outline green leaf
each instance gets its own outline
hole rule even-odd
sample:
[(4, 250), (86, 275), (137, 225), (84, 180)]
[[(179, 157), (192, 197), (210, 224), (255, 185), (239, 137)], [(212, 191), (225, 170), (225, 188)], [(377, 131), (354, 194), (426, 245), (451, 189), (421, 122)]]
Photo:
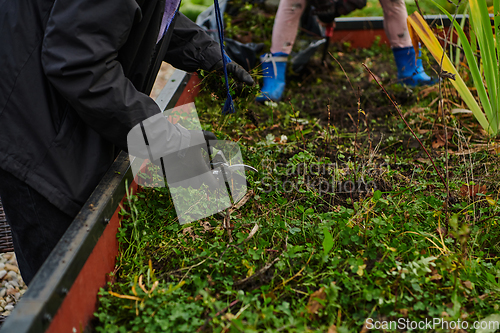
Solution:
[[(482, 72), (473, 52), (469, 41), (462, 28), (457, 21), (453, 19), (452, 15), (437, 3), (434, 4), (451, 20), (458, 35), (471, 72), (476, 89), (489, 124), (489, 128), (484, 128), (493, 135), (497, 135), (499, 131), (500, 102), (499, 101), (500, 77), (494, 39), (491, 24), (490, 18), (485, 1), (469, 0), (471, 24), (478, 43), (481, 54), (483, 68)], [(477, 118), (474, 106), (471, 106), (472, 101), (468, 102), (466, 97), (460, 93), (462, 97)], [(486, 81), (486, 86), (483, 82)]]
[(323, 229), (324, 237), (323, 244), (322, 242), (324, 253), (327, 254), (328, 254), (333, 247), (334, 243), (334, 241), (332, 235), (326, 226)]
[(420, 301), (416, 303), (413, 308), (415, 310), (425, 310), (425, 305)]
[(422, 290), (419, 284), (417, 283), (413, 283), (411, 284), (413, 289), (418, 292), (422, 292)]
[(449, 224), (453, 229), (453, 230), (457, 230), (458, 228), (458, 214), (454, 214), (450, 217)]
[[(420, 14), (415, 12), (408, 18), (411, 28), (416, 32), (438, 63), (442, 63), (442, 68), (446, 71), (455, 75), (455, 80), (450, 80), (453, 85), (485, 131), (488, 131), (492, 136), (497, 134), (498, 128), (493, 128), (472, 94), (444, 51), (439, 42), (426, 22)], [(454, 27), (459, 34), (462, 41), (462, 45), (467, 58), (472, 55), (474, 59), (470, 45), (461, 36), (463, 33), (459, 25), (445, 9), (436, 4), (454, 23)], [(478, 73), (477, 66), (469, 64), (475, 83), (480, 81), (480, 75), (478, 78)], [(477, 83), (478, 95), (483, 95), (484, 85)], [(489, 110), (485, 110), (487, 116)], [(482, 106), (487, 108), (487, 104)]]

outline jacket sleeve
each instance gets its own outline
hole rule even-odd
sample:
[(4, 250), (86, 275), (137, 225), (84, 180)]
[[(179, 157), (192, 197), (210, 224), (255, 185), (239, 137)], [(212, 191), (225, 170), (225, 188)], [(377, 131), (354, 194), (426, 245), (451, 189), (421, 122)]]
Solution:
[[(148, 96), (138, 91), (125, 76), (123, 69), (117, 58), (117, 52), (125, 42), (136, 18), (142, 14), (135, 0), (55, 0), (47, 23), (42, 46), (42, 64), (48, 80), (55, 88), (71, 105), (87, 125), (121, 149), (127, 150), (127, 134), (138, 123), (160, 112), (155, 102)], [(182, 149), (189, 141), (189, 132), (167, 121), (160, 125), (165, 127), (166, 138), (162, 138), (167, 144), (165, 153)]]
[(175, 67), (189, 72), (193, 72), (199, 69), (210, 70), (218, 61), (222, 59), (220, 45), (215, 41), (199, 26), (184, 15), (179, 13), (175, 23), (173, 32), (166, 56), (164, 60)]

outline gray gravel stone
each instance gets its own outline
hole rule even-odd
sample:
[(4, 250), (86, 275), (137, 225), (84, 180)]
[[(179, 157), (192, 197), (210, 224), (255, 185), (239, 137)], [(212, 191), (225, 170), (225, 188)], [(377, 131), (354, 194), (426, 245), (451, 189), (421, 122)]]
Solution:
[(5, 278), (9, 280), (9, 281), (17, 278), (18, 273), (14, 271), (9, 271), (7, 274), (7, 276)]
[(14, 308), (16, 304), (26, 291), (27, 287), (23, 281), (19, 271), (16, 258), (14, 252), (9, 252), (7, 253), (0, 253), (0, 314), (4, 316), (8, 316)]

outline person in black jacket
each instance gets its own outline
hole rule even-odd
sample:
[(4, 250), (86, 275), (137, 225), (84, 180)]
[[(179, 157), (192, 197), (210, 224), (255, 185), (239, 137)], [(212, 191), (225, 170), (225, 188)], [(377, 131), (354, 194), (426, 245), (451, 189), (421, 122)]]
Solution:
[[(180, 0), (18, 0), (14, 1), (0, 0), (0, 194), (8, 221), (12, 229), (15, 251), (23, 278), (28, 284), (53, 249), (119, 152), (127, 149), (127, 134), (138, 123), (160, 112), (156, 103), (148, 96), (151, 90), (162, 61), (166, 61), (178, 68), (188, 71), (222, 69), (221, 47), (201, 29), (183, 15), (177, 12)], [(181, 150), (188, 144), (192, 133), (182, 127), (166, 122), (168, 137), (166, 151)], [(232, 63), (228, 68), (239, 80), (252, 85), (253, 81), (246, 71)]]

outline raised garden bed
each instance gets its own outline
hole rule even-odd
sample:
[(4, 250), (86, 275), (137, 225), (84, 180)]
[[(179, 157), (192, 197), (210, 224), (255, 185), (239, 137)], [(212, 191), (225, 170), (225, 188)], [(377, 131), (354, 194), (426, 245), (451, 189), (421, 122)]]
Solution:
[[(470, 116), (446, 114), (449, 157), (445, 155), (445, 135), (433, 102), (440, 95), (438, 86), (411, 90), (396, 83), (390, 50), (381, 44), (363, 51), (336, 44), (331, 50), (343, 69), (332, 58), (326, 65), (314, 57), (304, 73), (290, 77), (283, 102), (262, 105), (252, 102), (253, 94), (234, 86), (237, 115), (221, 117), (219, 112), (226, 95), (213, 93), (218, 79), (204, 75), (201, 92), (196, 100), (201, 122), (221, 138), (239, 141), (246, 162), (260, 171), (246, 176), (253, 195), (245, 205), (230, 214), (231, 234), (221, 226), (227, 217), (217, 215), (186, 226), (177, 225), (167, 189), (146, 190), (131, 199), (131, 211), (139, 211), (135, 216), (127, 214), (120, 233), (123, 249), (113, 283), (101, 291), (98, 331), (241, 332), (342, 332), (365, 331), (372, 327), (397, 327), (404, 331), (422, 322), (435, 320), (443, 331), (453, 331), (459, 320), (469, 327), (482, 320), (495, 322), (499, 298), (498, 171), (495, 166), (499, 159), (493, 142), (471, 154), (465, 142), (480, 142), (484, 136)], [(449, 197), (431, 161), (395, 113), (392, 104), (362, 67), (361, 62), (367, 64), (402, 108), (405, 116), (431, 154), (432, 160), (450, 188)], [(461, 103), (447, 86), (443, 91), (446, 107)]]
[[(319, 331), (343, 332), (366, 329), (366, 319), (418, 321), (434, 317), (447, 321), (466, 320), (472, 323), (499, 312), (498, 173), (494, 143), (476, 150), (468, 145), (483, 139), (478, 127), (468, 116), (447, 116), (449, 142), (444, 141), (442, 123), (433, 107), (439, 92), (434, 88), (411, 91), (394, 84), (389, 51), (380, 45), (365, 51), (337, 45), (330, 50), (346, 70), (349, 81), (331, 58), (326, 66), (316, 58), (301, 76), (290, 77), (283, 104), (254, 105), (252, 94), (236, 89), (238, 114), (221, 118), (219, 109), (224, 98), (202, 92), (196, 102), (202, 121), (221, 138), (239, 140), (246, 162), (258, 168), (259, 174), (247, 178), (254, 194), (245, 205), (231, 214), (233, 243), (220, 225), (222, 217), (216, 216), (183, 228), (176, 223), (166, 189), (146, 190), (129, 198), (140, 213), (133, 219), (124, 211), (120, 230), (120, 205), (126, 200), (125, 185), (132, 178), (127, 155), (121, 154), (49, 258), (0, 332), (81, 332), (87, 329), (108, 332), (206, 331), (291, 332)], [(364, 62), (381, 78), (426, 146), (433, 148), (432, 155), (441, 173), (448, 162), (452, 167), (447, 179), (451, 190), (449, 199), (436, 172), (409, 132), (394, 115), (392, 106), (358, 63)], [(163, 109), (189, 102), (202, 86), (177, 71), (157, 100)], [(460, 103), (451, 90), (445, 89), (446, 104)], [(96, 322), (88, 326), (96, 310), (97, 292), (102, 286)], [(446, 143), (453, 154), (446, 160), (443, 153)]]
[[(96, 296), (98, 291), (107, 281), (106, 276), (114, 270), (115, 259), (118, 254), (118, 243), (116, 235), (120, 221), (118, 214), (126, 192), (126, 183), (132, 192), (137, 189), (137, 185), (133, 180), (128, 154), (122, 152), (98, 186), (32, 282), (29, 289), (8, 319), (1, 327), (0, 332), (83, 332), (92, 318), (96, 307)], [(172, 108), (176, 105), (182, 105), (192, 100), (197, 91), (195, 78), (190, 81), (191, 75), (178, 70), (170, 77), (169, 81), (156, 100), (162, 109)]]

